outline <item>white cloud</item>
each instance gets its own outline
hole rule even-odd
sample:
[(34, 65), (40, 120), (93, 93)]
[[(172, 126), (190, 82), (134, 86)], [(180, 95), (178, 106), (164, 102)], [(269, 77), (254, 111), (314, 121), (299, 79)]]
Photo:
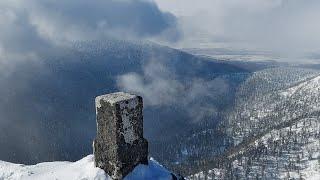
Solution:
[(179, 93), (183, 92), (183, 85), (179, 82), (174, 79), (174, 74), (168, 71), (167, 68), (160, 63), (153, 60), (144, 67), (144, 74), (140, 75), (136, 73), (131, 73), (125, 74), (117, 78), (118, 85), (120, 88), (130, 92), (136, 92), (143, 95), (144, 98), (148, 105), (169, 105), (175, 103), (177, 103), (176, 100), (181, 94)]
[[(180, 17), (180, 22), (183, 27), (186, 39), (181, 46), (192, 46), (197, 47), (201, 43), (205, 44), (226, 43), (231, 47), (242, 48), (248, 47), (253, 49), (268, 50), (289, 54), (301, 53), (307, 51), (316, 51), (320, 45), (320, 38), (318, 34), (320, 27), (318, 20), (320, 17), (320, 1), (314, 0), (305, 1), (303, 0), (201, 0), (197, 1), (189, 0), (156, 0), (161, 9), (169, 11)], [(196, 38), (199, 42), (195, 43)]]
[(201, 121), (205, 118), (212, 118), (216, 116), (217, 111), (215, 106), (212, 101), (220, 99), (222, 95), (228, 92), (229, 86), (225, 79), (217, 78), (208, 81), (203, 79), (195, 78), (188, 80), (188, 82), (184, 82), (180, 79), (176, 77), (175, 72), (170, 71), (169, 69), (158, 61), (153, 59), (143, 67), (143, 74), (133, 73), (128, 73), (117, 77), (117, 85), (121, 91), (130, 92), (142, 95), (147, 106), (159, 106), (163, 107), (174, 106), (184, 109), (191, 119), (195, 122)]

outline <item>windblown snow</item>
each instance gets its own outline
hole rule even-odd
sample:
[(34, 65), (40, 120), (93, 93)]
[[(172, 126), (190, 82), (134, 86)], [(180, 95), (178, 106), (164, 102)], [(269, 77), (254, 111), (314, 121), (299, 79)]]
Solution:
[[(16, 164), (0, 161), (0, 180), (66, 180), (64, 179), (73, 180), (111, 180), (111, 178), (101, 169), (94, 167), (94, 155), (90, 155), (76, 162), (47, 162), (29, 166), (20, 164)], [(124, 179), (127, 180), (160, 179), (164, 180), (168, 179), (172, 179), (171, 173), (155, 161), (155, 160), (151, 159), (149, 161), (149, 165), (139, 165)]]

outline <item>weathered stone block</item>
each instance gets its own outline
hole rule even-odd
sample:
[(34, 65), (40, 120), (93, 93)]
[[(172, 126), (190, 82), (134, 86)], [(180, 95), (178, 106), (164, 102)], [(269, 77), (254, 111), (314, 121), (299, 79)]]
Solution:
[(143, 138), (143, 113), (142, 115), (143, 106), (142, 97), (121, 92), (96, 97), (96, 102), (97, 136), (93, 143), (94, 154), (95, 158), (95, 166), (105, 170), (108, 175), (115, 179), (122, 179), (128, 174), (139, 164), (148, 164), (148, 144), (147, 140)]

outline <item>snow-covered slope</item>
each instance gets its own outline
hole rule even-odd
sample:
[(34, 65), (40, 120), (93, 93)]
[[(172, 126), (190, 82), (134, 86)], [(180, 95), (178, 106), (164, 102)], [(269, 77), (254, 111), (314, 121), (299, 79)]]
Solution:
[(243, 84), (240, 88), (243, 93), (238, 94), (234, 109), (228, 115), (225, 127), (227, 140), (234, 142), (232, 146), (227, 148), (222, 154), (215, 157), (209, 157), (202, 161), (198, 172), (188, 178), (191, 179), (300, 179), (319, 179), (320, 173), (320, 113), (319, 109), (320, 105), (320, 78), (319, 73), (311, 71), (296, 69), (282, 69), (278, 68), (256, 73)]
[[(104, 171), (98, 168), (94, 167), (94, 155), (90, 155), (76, 162), (50, 162), (42, 163), (35, 165), (25, 166), (27, 165), (8, 163), (9, 162), (0, 161), (0, 180), (109, 180), (110, 178)], [(125, 178), (126, 180), (161, 179), (161, 180), (172, 179), (171, 173), (155, 161), (150, 158), (148, 166), (144, 165), (139, 165)]]
[(215, 168), (205, 173), (204, 171), (196, 174), (189, 177), (189, 179), (211, 179), (214, 177), (216, 179), (282, 179), (319, 179), (320, 175), (320, 123), (319, 118), (303, 118), (285, 128), (274, 129), (260, 137), (236, 147), (236, 150), (226, 153), (225, 159), (228, 159), (225, 165), (219, 168)]

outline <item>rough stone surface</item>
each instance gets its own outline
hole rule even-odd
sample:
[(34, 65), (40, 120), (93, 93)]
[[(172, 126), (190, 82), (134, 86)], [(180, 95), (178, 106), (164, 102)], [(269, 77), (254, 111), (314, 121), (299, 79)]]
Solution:
[(93, 143), (93, 147), (95, 159), (95, 166), (105, 170), (108, 175), (114, 179), (122, 179), (134, 169), (139, 164), (148, 164), (148, 142), (143, 137), (143, 113), (142, 115), (143, 106), (142, 97), (121, 92), (96, 97), (96, 102), (97, 136)]

